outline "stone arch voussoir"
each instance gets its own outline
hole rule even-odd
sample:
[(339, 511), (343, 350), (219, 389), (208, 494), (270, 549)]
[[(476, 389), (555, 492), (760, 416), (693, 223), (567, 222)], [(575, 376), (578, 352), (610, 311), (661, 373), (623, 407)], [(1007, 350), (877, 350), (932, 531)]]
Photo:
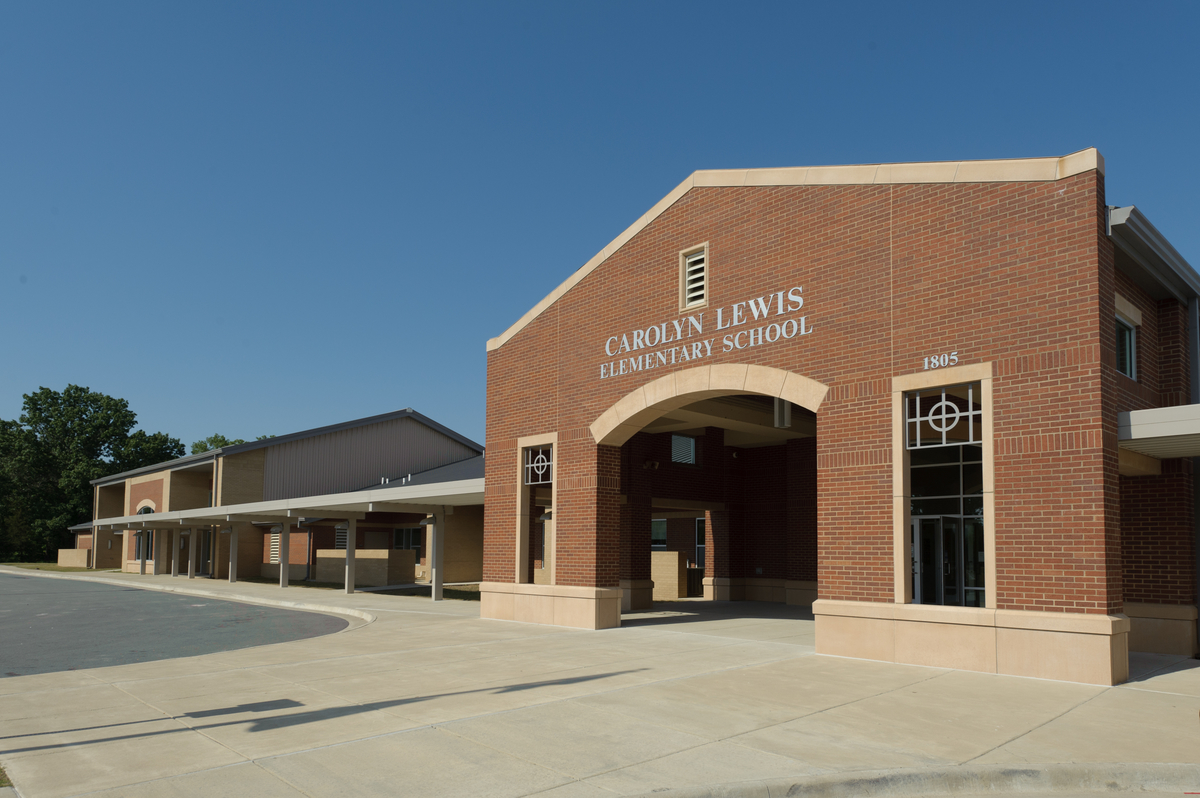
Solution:
[(800, 374), (766, 366), (738, 364), (721, 364), (693, 368), (672, 373), (638, 387), (620, 399), (597, 418), (589, 428), (594, 439), (600, 445), (621, 446), (649, 423), (670, 411), (706, 398), (742, 394), (755, 394), (782, 398), (816, 413), (828, 391), (828, 386)]

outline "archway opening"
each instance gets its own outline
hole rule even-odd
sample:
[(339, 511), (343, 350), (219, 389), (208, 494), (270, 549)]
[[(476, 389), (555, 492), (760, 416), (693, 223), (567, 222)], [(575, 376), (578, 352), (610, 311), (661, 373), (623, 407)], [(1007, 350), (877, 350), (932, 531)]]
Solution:
[(623, 594), (623, 625), (720, 621), (730, 617), (794, 620), (811, 619), (811, 605), (816, 596), (817, 564), (816, 413), (779, 395), (709, 387), (706, 391), (683, 393), (638, 412), (636, 433), (627, 419), (621, 425), (627, 438), (621, 445), (620, 577)]

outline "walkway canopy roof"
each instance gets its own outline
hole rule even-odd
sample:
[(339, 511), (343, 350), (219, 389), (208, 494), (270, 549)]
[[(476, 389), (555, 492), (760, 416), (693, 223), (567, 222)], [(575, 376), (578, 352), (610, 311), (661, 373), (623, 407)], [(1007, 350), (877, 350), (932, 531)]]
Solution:
[(92, 526), (97, 529), (171, 529), (212, 526), (229, 526), (235, 523), (298, 523), (303, 519), (364, 519), (368, 513), (432, 513), (443, 508), (484, 504), (483, 456), (481, 456), (467, 461), (427, 472), (428, 477), (453, 468), (455, 473), (446, 473), (447, 479), (418, 482), (416, 474), (412, 482), (386, 484), (349, 492), (147, 514), (96, 519)]
[(1121, 448), (1159, 459), (1190, 457), (1200, 457), (1200, 404), (1185, 405), (1118, 413), (1118, 444)]

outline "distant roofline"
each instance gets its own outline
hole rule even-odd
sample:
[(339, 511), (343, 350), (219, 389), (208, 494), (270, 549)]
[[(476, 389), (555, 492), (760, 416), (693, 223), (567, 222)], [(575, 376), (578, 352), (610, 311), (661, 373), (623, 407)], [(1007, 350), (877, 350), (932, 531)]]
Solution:
[(130, 477), (160, 471), (171, 471), (196, 465), (214, 459), (219, 456), (227, 456), (363, 426), (404, 418), (410, 418), (480, 453), (484, 452), (484, 447), (470, 439), (410, 408), (405, 409), (255, 441), (220, 448), (115, 474), (91, 481), (92, 485), (104, 485), (122, 481)]
[(1104, 174), (1104, 158), (1093, 146), (1062, 157), (963, 161), (898, 163), (753, 169), (703, 170), (694, 172), (504, 332), (486, 343), (489, 352), (501, 347), (694, 187), (735, 187), (922, 184), (937, 183), (1050, 182), (1093, 170)]

